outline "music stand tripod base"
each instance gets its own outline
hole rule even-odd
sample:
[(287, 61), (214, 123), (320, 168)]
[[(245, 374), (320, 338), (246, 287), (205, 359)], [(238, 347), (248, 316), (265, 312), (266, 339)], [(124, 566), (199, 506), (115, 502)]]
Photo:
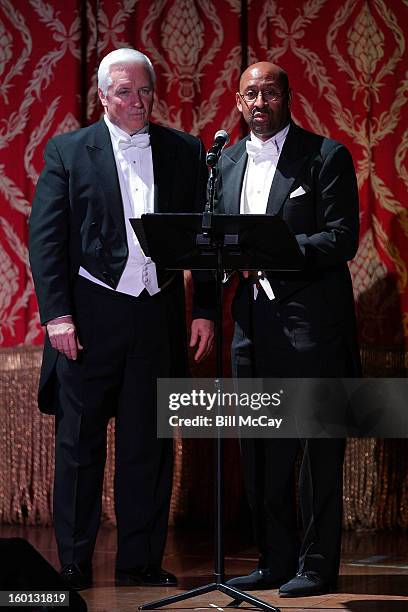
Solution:
[(177, 595), (140, 605), (137, 609), (142, 610), (152, 610), (198, 596), (215, 591), (219, 591), (231, 597), (234, 600), (226, 607), (238, 607), (243, 602), (251, 604), (257, 608), (270, 612), (280, 612), (279, 608), (277, 608), (247, 593), (226, 584), (214, 582), (204, 586), (193, 589)]

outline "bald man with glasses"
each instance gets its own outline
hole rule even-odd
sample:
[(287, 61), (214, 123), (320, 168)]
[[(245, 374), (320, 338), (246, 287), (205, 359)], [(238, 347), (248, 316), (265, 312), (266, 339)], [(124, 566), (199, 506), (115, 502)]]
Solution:
[[(225, 150), (221, 157), (218, 187), (218, 212), (229, 214), (259, 214), (278, 215), (284, 220), (295, 237), (304, 256), (304, 267), (301, 272), (279, 273), (267, 272), (261, 277), (247, 272), (241, 274), (232, 309), (235, 325), (232, 347), (233, 373), (239, 377), (280, 378), (329, 378), (358, 376), (361, 371), (356, 331), (352, 286), (347, 263), (357, 252), (359, 231), (359, 206), (356, 176), (350, 152), (340, 143), (300, 128), (291, 120), (292, 95), (287, 74), (281, 67), (269, 62), (259, 62), (248, 67), (241, 76), (235, 103), (251, 131), (249, 136)], [(245, 484), (252, 513), (256, 540), (259, 548), (258, 570), (233, 579), (228, 583), (244, 590), (279, 588), (281, 597), (309, 596), (335, 589), (339, 569), (342, 519), (342, 471), (345, 443), (343, 439), (296, 439), (242, 439), (241, 444)], [(293, 476), (298, 449), (304, 450), (299, 485), (303, 532), (298, 538)]]

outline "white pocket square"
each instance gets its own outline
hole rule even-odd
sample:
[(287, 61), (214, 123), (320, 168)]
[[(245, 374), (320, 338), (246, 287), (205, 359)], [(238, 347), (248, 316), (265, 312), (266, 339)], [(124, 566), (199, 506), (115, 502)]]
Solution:
[(291, 192), (289, 197), (291, 198), (295, 197), (300, 196), (306, 193), (306, 192), (301, 185), (295, 191)]

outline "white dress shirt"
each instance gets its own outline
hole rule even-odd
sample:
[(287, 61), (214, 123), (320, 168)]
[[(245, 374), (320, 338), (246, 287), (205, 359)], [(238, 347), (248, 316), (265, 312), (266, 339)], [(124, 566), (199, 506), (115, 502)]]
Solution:
[[(266, 214), (268, 200), (272, 183), (281, 152), (290, 126), (288, 125), (271, 138), (266, 141), (261, 140), (251, 132), (250, 138), (246, 144), (248, 159), (241, 192), (240, 209), (240, 214)], [(274, 299), (274, 294), (269, 282), (266, 278), (262, 278), (262, 273), (259, 273), (259, 283), (263, 288), (269, 299)], [(256, 299), (258, 291), (254, 283), (254, 298)]]
[[(145, 128), (141, 130), (135, 135), (131, 136), (109, 120), (105, 114), (104, 119), (109, 130), (118, 174), (124, 213), (129, 254), (125, 267), (118, 284), (116, 291), (137, 297), (145, 288), (152, 296), (160, 291), (157, 281), (156, 267), (150, 258), (145, 256), (128, 218), (140, 218), (142, 214), (154, 212), (154, 183), (152, 153), (148, 135)], [(106, 288), (114, 290), (108, 285), (93, 276), (84, 268), (80, 266), (79, 274), (91, 281)], [(136, 141), (139, 146), (135, 146)]]
[(262, 141), (251, 132), (250, 138), (247, 142), (247, 147), (248, 161), (244, 177), (243, 186), (241, 194), (240, 210), (241, 214), (265, 214), (271, 187), (282, 148), (289, 130), (289, 124), (286, 127), (271, 138), (266, 141)]

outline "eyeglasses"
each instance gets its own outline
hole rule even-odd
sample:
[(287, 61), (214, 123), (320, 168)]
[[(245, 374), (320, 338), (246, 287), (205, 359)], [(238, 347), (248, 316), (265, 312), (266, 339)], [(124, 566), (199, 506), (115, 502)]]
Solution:
[(249, 102), (254, 102), (256, 101), (260, 93), (264, 101), (277, 101), (280, 97), (285, 95), (286, 92), (277, 91), (271, 88), (265, 88), (267, 89), (259, 90), (251, 89), (247, 90), (244, 94), (238, 93), (238, 94), (244, 101)]

